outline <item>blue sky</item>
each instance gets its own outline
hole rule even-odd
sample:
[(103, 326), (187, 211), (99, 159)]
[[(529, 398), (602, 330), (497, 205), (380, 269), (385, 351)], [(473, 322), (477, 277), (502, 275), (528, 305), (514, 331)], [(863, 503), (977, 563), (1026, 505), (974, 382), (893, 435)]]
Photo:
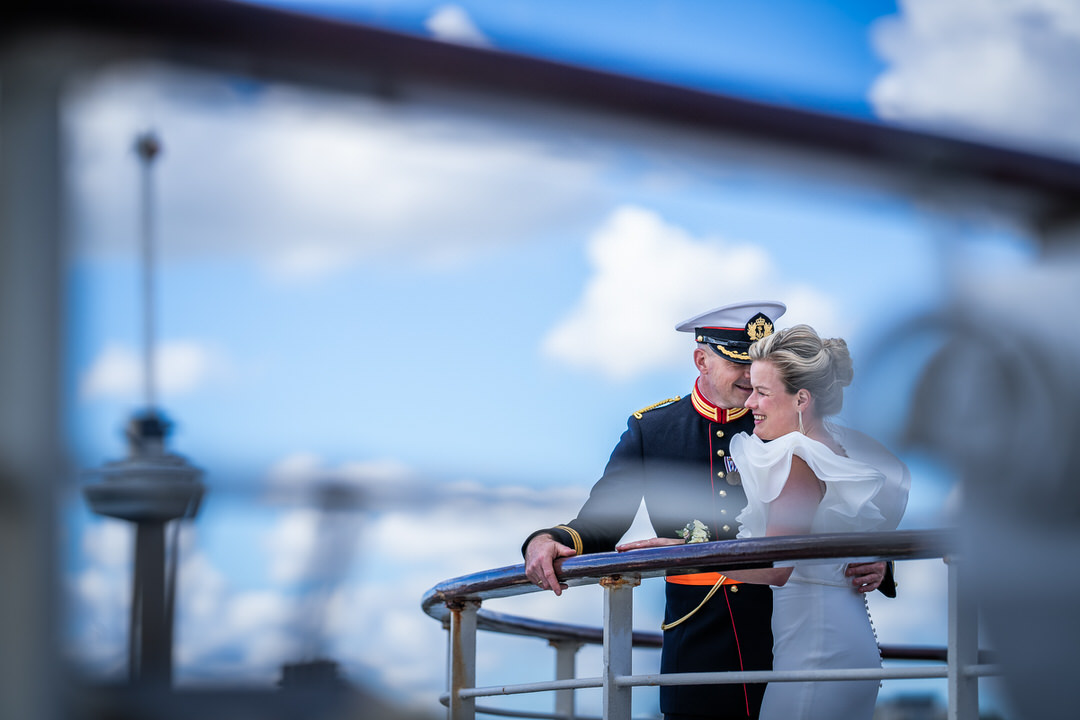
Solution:
[[(621, 134), (510, 109), (509, 116), (419, 100), (393, 105), (152, 66), (87, 76), (71, 93), (66, 114), (72, 230), (69, 278), (68, 432), (73, 464), (84, 469), (123, 456), (122, 424), (141, 404), (136, 134), (152, 127), (164, 141), (157, 180), (159, 378), (165, 412), (177, 423), (170, 447), (204, 469), (210, 493), (196, 523), (183, 531), (177, 677), (182, 681), (274, 681), (280, 665), (322, 646), (356, 679), (373, 679), (396, 696), (430, 709), (443, 684), (444, 632), (418, 610), (421, 593), (443, 579), (519, 562), (519, 542), (530, 530), (572, 518), (634, 410), (690, 389), (690, 339), (672, 331), (677, 322), (710, 307), (751, 297), (783, 299), (791, 308), (781, 325), (804, 321), (851, 342), (857, 373), (842, 419), (895, 444), (922, 349), (911, 345), (878, 356), (878, 345), (899, 322), (939, 306), (952, 290), (956, 264), (971, 278), (1034, 259), (1031, 240), (990, 215), (947, 219), (911, 199), (769, 172), (721, 153), (697, 154), (665, 137), (631, 143)], [(1072, 155), (1080, 148), (1072, 98), (1060, 98), (1061, 59), (1080, 58), (1078, 12), (1011, 2), (988, 14), (976, 2), (938, 3), (649, 3), (632, 13), (615, 3), (353, 2), (290, 5), (361, 22), (876, 121), (905, 123)], [(131, 538), (123, 525), (90, 517), (73, 489), (69, 510), (70, 649), (88, 672), (123, 673)], [(944, 571), (940, 563), (913, 563), (898, 600), (871, 605), (883, 642), (944, 643)], [(485, 685), (545, 677), (551, 666), (547, 649), (512, 639), (482, 638), (479, 679)], [(951, 487), (946, 475), (921, 458), (909, 456), (915, 477), (905, 528), (941, 525)], [(599, 596), (581, 588), (556, 601), (528, 595), (492, 609), (560, 619), (600, 618)], [(373, 502), (360, 514), (326, 517), (301, 502), (317, 478), (355, 482)], [(638, 593), (638, 626), (658, 626), (661, 592), (656, 586)], [(1001, 70), (992, 85), (967, 79), (964, 53)], [(313, 586), (335, 589), (318, 613), (311, 610)], [(507, 651), (536, 658), (511, 670), (504, 661)], [(519, 706), (549, 708), (549, 699), (525, 696)], [(636, 699), (645, 712), (656, 702), (646, 689)], [(645, 673), (659, 660), (645, 654), (635, 669)], [(923, 685), (893, 683), (885, 695)]]

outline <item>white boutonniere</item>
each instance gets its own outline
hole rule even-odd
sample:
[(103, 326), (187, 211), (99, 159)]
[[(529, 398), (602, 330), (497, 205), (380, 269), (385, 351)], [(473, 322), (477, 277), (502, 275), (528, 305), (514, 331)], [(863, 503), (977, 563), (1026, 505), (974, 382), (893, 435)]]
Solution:
[(684, 538), (687, 543), (694, 543), (705, 542), (709, 540), (709, 528), (700, 521), (696, 519), (687, 524), (685, 528), (676, 532), (679, 537)]

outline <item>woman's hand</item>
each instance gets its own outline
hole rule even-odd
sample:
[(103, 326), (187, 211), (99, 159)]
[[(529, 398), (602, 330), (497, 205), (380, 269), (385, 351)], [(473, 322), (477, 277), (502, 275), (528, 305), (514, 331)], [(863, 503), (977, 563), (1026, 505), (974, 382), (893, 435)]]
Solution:
[(622, 544), (616, 546), (616, 551), (621, 552), (631, 550), (655, 547), (662, 547), (685, 544), (685, 540), (678, 538), (657, 538), (659, 537), (642, 540), (638, 540)]
[(878, 588), (883, 580), (886, 572), (886, 563), (882, 562), (872, 563), (853, 563), (848, 565), (845, 574), (849, 577), (855, 590), (860, 593), (868, 593)]

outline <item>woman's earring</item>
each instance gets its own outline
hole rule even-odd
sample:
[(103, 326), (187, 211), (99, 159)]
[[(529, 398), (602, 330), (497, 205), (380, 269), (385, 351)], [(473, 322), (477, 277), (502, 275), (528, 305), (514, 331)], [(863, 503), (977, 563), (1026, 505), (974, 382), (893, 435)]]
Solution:
[(799, 411), (798, 409), (799, 431), (800, 433), (805, 434), (804, 429), (802, 413), (801, 408)]

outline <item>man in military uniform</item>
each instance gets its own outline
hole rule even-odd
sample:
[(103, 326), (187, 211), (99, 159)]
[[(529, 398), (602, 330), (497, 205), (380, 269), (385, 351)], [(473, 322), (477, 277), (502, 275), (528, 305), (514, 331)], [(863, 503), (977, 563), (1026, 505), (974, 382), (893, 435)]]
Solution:
[[(752, 414), (742, 406), (751, 393), (748, 348), (753, 341), (769, 334), (787, 306), (777, 302), (756, 302), (721, 306), (679, 324), (675, 330), (695, 333), (694, 363), (699, 375), (690, 394), (661, 402), (633, 414), (602, 475), (575, 520), (528, 536), (523, 546), (527, 576), (540, 587), (559, 595), (566, 586), (559, 583), (552, 565), (557, 559), (583, 553), (610, 552), (630, 526), (644, 497), (657, 539), (629, 544), (618, 549), (670, 543), (677, 537), (698, 540), (734, 539), (739, 529), (735, 520), (747, 501), (728, 453), (730, 440), (738, 432), (753, 432)], [(772, 655), (771, 617), (772, 597), (769, 586), (737, 583), (714, 573), (668, 576), (666, 584), (665, 634), (661, 662), (662, 673), (770, 670)], [(669, 720), (700, 718), (757, 718), (765, 685), (661, 686), (660, 709)], [(877, 587), (886, 572), (883, 563), (852, 566), (853, 584), (863, 593)], [(718, 580), (724, 583), (705, 605), (694, 612)]]

